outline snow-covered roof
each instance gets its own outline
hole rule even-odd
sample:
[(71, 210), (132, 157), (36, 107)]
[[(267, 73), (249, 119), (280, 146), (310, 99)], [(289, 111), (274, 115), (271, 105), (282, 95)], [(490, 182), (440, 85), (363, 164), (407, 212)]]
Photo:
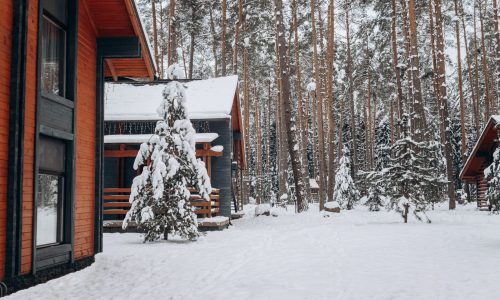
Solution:
[[(104, 135), (104, 144), (140, 144), (148, 141), (152, 136), (152, 134), (134, 134), (130, 135)], [(195, 143), (209, 143), (217, 139), (219, 135), (216, 133), (195, 133)]]
[(465, 180), (466, 174), (472, 164), (472, 162), (476, 157), (476, 153), (480, 150), (481, 146), (485, 139), (490, 129), (494, 128), (500, 124), (500, 115), (492, 115), (490, 119), (483, 130), (481, 134), (478, 138), (461, 171), (460, 172), (459, 177), (463, 180)]
[(319, 189), (319, 186), (316, 180), (312, 178), (309, 178), (310, 188), (317, 189)]
[[(164, 87), (169, 83), (163, 82), (158, 82), (154, 83), (107, 83), (105, 89), (105, 121), (122, 120), (158, 120), (159, 117), (156, 111), (162, 100), (162, 94)], [(188, 114), (190, 119), (226, 119), (231, 118), (231, 112), (235, 95), (238, 85), (238, 76), (229, 76), (203, 80), (197, 80), (184, 83), (186, 90), (186, 95)]]

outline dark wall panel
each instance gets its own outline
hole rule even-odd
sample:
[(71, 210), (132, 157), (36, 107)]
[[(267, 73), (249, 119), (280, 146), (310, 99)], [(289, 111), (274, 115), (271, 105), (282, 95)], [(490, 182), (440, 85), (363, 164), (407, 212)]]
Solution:
[(210, 131), (220, 134), (216, 140), (212, 142), (213, 146), (218, 145), (222, 145), (224, 148), (222, 157), (216, 157), (212, 158), (212, 174), (211, 181), (213, 188), (220, 188), (221, 204), (221, 215), (229, 217), (231, 216), (232, 187), (231, 166), (231, 154), (233, 150), (232, 131), (230, 120), (222, 120), (218, 121), (210, 121)]

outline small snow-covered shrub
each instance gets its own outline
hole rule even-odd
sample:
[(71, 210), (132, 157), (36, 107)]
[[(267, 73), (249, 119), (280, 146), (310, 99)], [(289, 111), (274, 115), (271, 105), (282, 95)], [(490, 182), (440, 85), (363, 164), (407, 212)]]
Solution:
[(350, 156), (348, 147), (344, 146), (342, 151), (343, 155), (339, 161), (339, 165), (336, 171), (334, 192), (333, 199), (338, 202), (341, 208), (351, 210), (358, 201), (360, 197), (360, 193), (357, 188), (352, 177), (351, 172), (351, 167)]

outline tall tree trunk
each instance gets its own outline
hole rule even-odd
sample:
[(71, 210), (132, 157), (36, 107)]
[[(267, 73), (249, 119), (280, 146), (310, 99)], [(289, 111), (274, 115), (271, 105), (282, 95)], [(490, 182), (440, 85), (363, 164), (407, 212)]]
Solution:
[(397, 19), (397, 13), (396, 0), (392, 0), (391, 3), (392, 12), (391, 35), (391, 40), (393, 59), (393, 67), (395, 75), (396, 81), (397, 102), (398, 108), (397, 113), (398, 111), (398, 117), (400, 120), (404, 111), (403, 94), (401, 80), (401, 70), (399, 64), (398, 58), (397, 39), (397, 33), (396, 29)]
[(190, 35), (190, 44), (189, 63), (189, 70), (188, 77), (189, 79), (193, 79), (194, 58), (195, 46), (195, 34), (193, 31)]
[(159, 9), (160, 17), (160, 30), (159, 37), (160, 35), (159, 52), (160, 59), (159, 57), (160, 64), (158, 66), (159, 70), (158, 71), (160, 80), (161, 79), (162, 79), (164, 75), (164, 71), (165, 51), (165, 44), (164, 40), (165, 40), (164, 19), (164, 10), (162, 6), (162, 2), (160, 1), (159, 5), (160, 5)]
[(443, 29), (443, 21), (441, 11), (441, 0), (434, 0), (435, 8), (436, 27), (437, 65), (437, 72), (439, 80), (440, 100), (441, 113), (445, 130), (445, 154), (447, 170), (449, 206), (449, 209), (455, 209), (456, 205), (455, 192), (455, 181), (453, 175), (453, 159), (451, 141), (450, 122), (448, 108), (447, 88), (445, 78), (446, 73), (445, 68), (444, 36)]
[(227, 5), (226, 0), (222, 0), (222, 18), (221, 31), (222, 29), (221, 36), (221, 68), (222, 76), (226, 76), (226, 19)]
[(301, 147), (303, 172), (305, 178), (307, 179), (305, 183), (305, 194), (307, 199), (310, 199), (310, 192), (308, 163), (307, 148), (308, 143), (307, 140), (308, 135), (307, 130), (307, 120), (304, 116), (305, 104), (302, 88), (302, 81), (300, 59), (300, 53), (297, 18), (297, 0), (292, 0), (292, 21), (294, 41), (295, 76), (295, 89), (297, 100), (297, 122), (299, 129)]
[(218, 61), (217, 50), (217, 42), (215, 26), (215, 22), (213, 14), (213, 8), (211, 4), (209, 7), (210, 27), (210, 29), (212, 37), (212, 54), (214, 58), (214, 72), (215, 77), (217, 77), (219, 73), (218, 67), (219, 59)]
[[(478, 113), (478, 117), (479, 115), (481, 117), (485, 115), (480, 113), (480, 101), (481, 97), (479, 93), (479, 70), (480, 66), (479, 65), (478, 56), (479, 48), (477, 40), (477, 12), (476, 5), (474, 5), (473, 20), (474, 27), (473, 25), (474, 31), (473, 35), (474, 37), (474, 48), (475, 70), (475, 84), (477, 88), (478, 92), (477, 97), (478, 100), (476, 104), (477, 105), (476, 109)], [(479, 131), (479, 127), (477, 133), (479, 137), (480, 132)], [(483, 122), (479, 122), (480, 124)]]
[[(248, 87), (248, 56), (246, 46), (243, 50), (243, 91), (244, 119), (245, 141), (246, 153), (250, 153), (250, 103)], [(244, 199), (249, 199), (249, 180), (250, 176), (249, 172), (249, 168), (244, 169), (244, 177), (246, 180), (243, 184), (243, 189)]]
[(156, 0), (151, 0), (152, 17), (153, 37), (154, 57), (156, 65), (159, 66), (158, 45), (158, 36), (157, 25), (156, 8), (155, 4)]
[[(411, 49), (410, 48), (410, 34), (408, 10), (407, 4), (408, 0), (400, 0), (401, 7), (402, 25), (402, 30), (404, 38), (405, 51), (405, 55), (404, 59), (407, 63), (406, 72), (407, 90), (407, 97), (403, 98), (404, 102), (405, 112), (411, 115), (413, 112), (413, 100), (414, 95), (413, 88), (413, 83), (411, 67), (410, 56)], [(396, 126), (398, 131), (398, 136), (400, 130), (399, 126)]]
[(261, 204), (263, 199), (262, 186), (262, 146), (261, 119), (260, 104), (261, 106), (260, 100), (257, 94), (256, 82), (254, 80), (253, 91), (253, 95), (256, 103), (254, 113), (254, 127), (256, 135), (255, 145), (256, 147), (256, 178), (257, 182), (256, 183), (256, 187), (257, 203)]
[(295, 186), (295, 191), (297, 202), (297, 208), (298, 212), (302, 212), (308, 209), (308, 204), (304, 196), (304, 181), (302, 176), (300, 155), (295, 123), (292, 116), (291, 105), (290, 71), (289, 67), (286, 63), (286, 44), (285, 31), (283, 19), (283, 4), (282, 0), (275, 0), (275, 12), (277, 31), (278, 64), (280, 71), (280, 75), (282, 86), (282, 106), (284, 109), (286, 118), (285, 118), (288, 141), (288, 149), (291, 159), (292, 168)]
[[(496, 43), (496, 49), (495, 47), (496, 57), (496, 80), (497, 84), (496, 85), (497, 89), (500, 89), (499, 84), (500, 86), (500, 33), (499, 28), (498, 13), (498, 9), (497, 0), (492, 0), (493, 8), (493, 15), (494, 27)], [(493, 104), (493, 108), (492, 108), (494, 112), (500, 109), (499, 104), (500, 106), (500, 103), (497, 94), (497, 97), (494, 102)]]
[(367, 55), (367, 84), (367, 105), (365, 113), (366, 114), (365, 118), (366, 130), (366, 158), (367, 162), (366, 166), (368, 170), (372, 170), (373, 165), (372, 148), (373, 144), (372, 133), (372, 126), (371, 111), (372, 101), (371, 97), (372, 92), (371, 87), (371, 70), (369, 53), (368, 38), (366, 48)]
[(462, 65), (461, 56), (460, 30), (459, 25), (459, 13), (458, 0), (454, 0), (454, 7), (456, 20), (455, 21), (456, 46), (457, 48), (457, 64), (458, 78), (460, 105), (460, 112), (461, 134), (461, 155), (465, 160), (465, 156), (467, 147), (467, 141), (465, 125), (465, 103), (463, 91)]
[(472, 117), (476, 132), (476, 134), (479, 134), (480, 127), (479, 122), (480, 118), (477, 109), (477, 105), (479, 92), (479, 88), (475, 85), (473, 80), (472, 75), (473, 70), (471, 61), (466, 29), (465, 24), (463, 6), (462, 0), (460, 0), (460, 8), (461, 24), (463, 33), (467, 66), (468, 70), (468, 78), (470, 87), (472, 102)]
[(333, 77), (335, 52), (334, 43), (334, 19), (335, 5), (334, 0), (330, 0), (329, 3), (328, 26), (327, 49), (327, 98), (328, 108), (327, 112), (328, 122), (328, 170), (327, 193), (327, 201), (334, 201), (333, 196), (334, 192), (336, 160), (335, 155), (335, 131), (334, 108), (334, 92)]
[(235, 33), (234, 43), (233, 58), (233, 74), (237, 74), (238, 72), (238, 51), (240, 47), (239, 45), (240, 41), (240, 34), (241, 28), (243, 24), (243, 0), (238, 0), (238, 20), (236, 24)]
[(323, 99), (321, 91), (322, 91), (322, 81), (320, 67), (319, 56), (317, 46), (317, 36), (315, 12), (316, 5), (314, 0), (310, 0), (310, 4), (312, 27), (312, 36), (313, 58), (313, 66), (316, 85), (316, 89), (314, 93), (317, 105), (316, 113), (316, 124), (318, 135), (318, 151), (319, 157), (318, 161), (319, 171), (319, 209), (323, 211), (325, 200), (325, 176), (324, 163), (325, 159), (324, 150), (324, 141), (323, 118)]
[(482, 60), (482, 67), (485, 85), (484, 118), (484, 124), (488, 121), (491, 114), (491, 104), (490, 79), (490, 74), (487, 59), (487, 53), (485, 43), (484, 23), (483, 10), (482, 0), (478, 0), (478, 5), (480, 21), (481, 44)]
[(427, 126), (425, 113), (423, 107), (423, 101), (420, 74), (420, 70), (418, 48), (417, 28), (415, 4), (415, 0), (409, 0), (408, 8), (410, 45), (410, 71), (412, 79), (413, 102), (414, 106), (413, 113), (413, 124), (415, 125), (414, 129), (418, 140), (423, 141), (427, 131)]
[(357, 148), (358, 150), (356, 135), (355, 105), (353, 81), (353, 68), (351, 48), (350, 29), (350, 20), (349, 16), (351, 7), (351, 0), (346, 0), (346, 8), (345, 15), (346, 29), (347, 51), (347, 63), (348, 89), (348, 97), (350, 113), (350, 125), (352, 145), (352, 161), (353, 161), (351, 169), (352, 169), (353, 178), (357, 178), (356, 177), (358, 166), (358, 159)]
[(176, 47), (177, 49), (176, 38), (176, 25), (177, 21), (175, 20), (176, 16), (175, 10), (176, 8), (176, 0), (170, 0), (169, 15), (169, 33), (168, 54), (168, 64), (169, 66), (177, 62), (177, 52)]

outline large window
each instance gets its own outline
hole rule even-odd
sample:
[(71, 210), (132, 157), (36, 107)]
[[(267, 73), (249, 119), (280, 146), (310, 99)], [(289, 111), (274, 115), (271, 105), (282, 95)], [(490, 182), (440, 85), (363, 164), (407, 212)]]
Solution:
[(65, 97), (66, 91), (66, 31), (60, 26), (46, 16), (42, 16), (41, 36), (41, 89), (43, 93), (56, 95), (61, 97)]
[(39, 145), (39, 157), (38, 190), (36, 200), (37, 217), (36, 230), (36, 243), (37, 247), (58, 244), (63, 242), (64, 232), (64, 192), (66, 169), (65, 161), (66, 155), (66, 143), (62, 141), (44, 136), (40, 136)]

